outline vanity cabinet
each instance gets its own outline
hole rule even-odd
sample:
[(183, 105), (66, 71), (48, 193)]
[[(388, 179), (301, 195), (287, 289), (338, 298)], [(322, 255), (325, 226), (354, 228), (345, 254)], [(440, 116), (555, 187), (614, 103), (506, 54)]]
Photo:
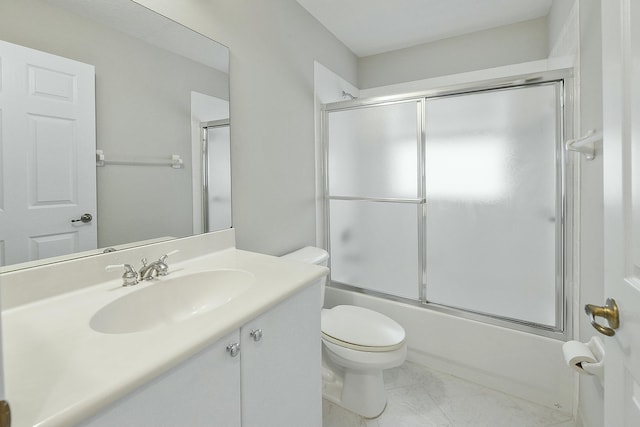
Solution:
[[(320, 293), (320, 286), (314, 285), (303, 289), (170, 371), (154, 379), (80, 425), (87, 427), (135, 426), (140, 427), (186, 426), (245, 427), (318, 427), (322, 426), (321, 403), (321, 386)], [(228, 346), (239, 343), (239, 352), (233, 357)]]
[(241, 357), (242, 427), (321, 427), (322, 419), (321, 346), (320, 305), (321, 298), (319, 285), (314, 285), (303, 290), (271, 310), (251, 321), (241, 328)]
[(161, 375), (105, 409), (80, 425), (87, 427), (101, 427), (188, 426), (198, 427), (203, 426), (237, 427), (241, 425), (240, 357), (230, 357), (226, 349), (228, 343), (239, 342), (239, 331), (235, 331), (180, 365)]

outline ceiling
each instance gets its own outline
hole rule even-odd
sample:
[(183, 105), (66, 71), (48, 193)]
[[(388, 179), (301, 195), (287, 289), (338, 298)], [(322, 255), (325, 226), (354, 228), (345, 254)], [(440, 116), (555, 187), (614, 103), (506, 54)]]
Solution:
[(297, 0), (304, 8), (359, 57), (367, 56), (438, 40), (546, 16), (551, 8), (552, 0)]

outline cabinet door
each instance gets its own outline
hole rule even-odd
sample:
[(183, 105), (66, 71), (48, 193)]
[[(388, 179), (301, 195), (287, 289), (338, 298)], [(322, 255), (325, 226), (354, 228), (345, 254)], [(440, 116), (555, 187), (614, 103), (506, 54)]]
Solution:
[(169, 427), (200, 426), (237, 427), (241, 426), (240, 405), (240, 357), (231, 357), (226, 349), (227, 345), (239, 341), (239, 333), (235, 331), (177, 367), (162, 375), (112, 405), (81, 425), (85, 427), (111, 427), (115, 426), (132, 427)]
[[(242, 427), (321, 427), (322, 421), (321, 358), (320, 313), (320, 285), (314, 285), (303, 290), (247, 324), (241, 330), (242, 356), (241, 360), (242, 406)], [(261, 336), (259, 340), (257, 335), (251, 335), (251, 331), (261, 330)]]

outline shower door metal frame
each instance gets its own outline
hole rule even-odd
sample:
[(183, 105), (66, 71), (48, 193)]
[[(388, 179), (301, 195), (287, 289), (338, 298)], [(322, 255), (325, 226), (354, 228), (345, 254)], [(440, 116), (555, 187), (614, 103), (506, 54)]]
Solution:
[[(468, 83), (401, 95), (377, 97), (344, 101), (323, 105), (321, 111), (322, 173), (324, 184), (323, 204), (324, 246), (330, 253), (330, 217), (329, 200), (363, 200), (369, 198), (329, 196), (328, 155), (329, 151), (327, 115), (332, 112), (402, 102), (420, 101), (422, 115), (418, 118), (420, 143), (418, 154), (420, 158), (418, 174), (421, 181), (418, 185), (420, 197), (414, 200), (372, 199), (368, 201), (417, 203), (422, 207), (418, 230), (421, 236), (418, 246), (421, 283), (419, 283), (419, 300), (408, 299), (333, 281), (329, 272), (329, 286), (357, 292), (442, 312), (459, 317), (557, 339), (566, 340), (573, 335), (572, 314), (572, 293), (575, 266), (574, 247), (567, 242), (573, 242), (574, 228), (578, 220), (574, 203), (574, 193), (577, 189), (579, 163), (570, 162), (563, 142), (573, 138), (574, 120), (574, 82), (572, 69), (562, 69)], [(468, 94), (505, 89), (512, 89), (557, 83), (557, 110), (556, 184), (556, 211), (560, 220), (556, 229), (556, 296), (555, 301), (556, 325), (551, 326), (435, 304), (428, 301), (425, 264), (426, 239), (425, 228), (426, 204), (424, 158), (426, 139), (424, 111), (426, 100), (445, 96)]]
[[(213, 121), (203, 122), (200, 124), (201, 138), (201, 147), (202, 193), (202, 229), (205, 233), (210, 231), (209, 216), (209, 160), (208, 137), (208, 128), (219, 128), (230, 127), (230, 119), (222, 119)], [(233, 198), (231, 198), (231, 203), (233, 206)], [(233, 228), (233, 223), (231, 223), (231, 228)]]
[[(330, 242), (329, 235), (330, 231), (329, 208), (329, 200), (340, 200), (363, 201), (382, 203), (416, 204), (416, 218), (418, 222), (417, 228), (419, 236), (425, 236), (424, 219), (426, 213), (425, 174), (423, 158), (425, 151), (425, 101), (424, 97), (403, 97), (398, 99), (389, 99), (371, 103), (366, 100), (357, 99), (350, 101), (327, 104), (322, 107), (321, 128), (322, 140), (324, 191), (323, 199), (324, 203), (324, 246), (330, 253)], [(328, 144), (324, 137), (328, 134), (326, 127), (326, 114), (330, 111), (339, 111), (371, 106), (381, 106), (412, 102), (416, 103), (417, 132), (419, 140), (417, 147), (418, 162), (417, 167), (417, 198), (385, 198), (367, 197), (329, 196), (328, 153)], [(358, 292), (375, 294), (387, 298), (396, 298), (402, 301), (423, 302), (426, 296), (425, 277), (425, 260), (423, 256), (425, 250), (423, 238), (418, 238), (418, 266), (421, 285), (418, 290), (418, 301), (386, 294), (379, 292), (337, 282), (332, 282), (329, 272), (328, 284), (336, 284)], [(329, 257), (329, 266), (332, 261)]]

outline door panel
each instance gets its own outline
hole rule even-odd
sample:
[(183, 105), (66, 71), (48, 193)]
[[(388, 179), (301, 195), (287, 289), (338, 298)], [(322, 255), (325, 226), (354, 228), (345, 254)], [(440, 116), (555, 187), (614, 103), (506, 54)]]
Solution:
[(328, 111), (326, 132), (327, 144), (327, 183), (329, 232), (327, 237), (331, 256), (331, 279), (335, 282), (396, 296), (418, 300), (421, 292), (421, 267), (419, 250), (421, 239), (421, 220), (423, 213), (423, 188), (421, 166), (423, 99), (389, 103)]
[(562, 201), (559, 197), (561, 174), (557, 156), (561, 132), (561, 108), (558, 94), (562, 92), (562, 83), (554, 82), (544, 84), (485, 91), (431, 99), (426, 102), (426, 258), (427, 301), (434, 303), (543, 325), (561, 329), (562, 319), (557, 296), (562, 286)]
[(420, 103), (416, 101), (386, 104), (341, 111), (331, 112), (328, 128), (328, 138), (330, 142), (328, 153), (329, 196), (340, 196), (382, 198), (418, 198), (420, 193), (419, 178), (419, 140), (418, 115), (420, 111)]
[(422, 214), (422, 206), (409, 203), (384, 203), (368, 201), (346, 200), (330, 200), (330, 229), (329, 240), (331, 251), (331, 267), (332, 281), (401, 297), (418, 300), (420, 296), (419, 292), (420, 274), (419, 251), (420, 239), (419, 224)]
[(605, 427), (635, 426), (640, 425), (640, 182), (640, 123), (638, 119), (640, 111), (640, 4), (632, 0), (608, 0), (602, 2), (603, 70), (603, 82), (604, 208), (605, 298), (614, 298), (620, 310), (620, 324), (614, 336), (605, 338), (606, 354), (605, 387)]
[(29, 209), (36, 206), (67, 205), (77, 202), (77, 175), (73, 172), (77, 169), (75, 152), (76, 148), (74, 121), (64, 118), (28, 115), (28, 142), (29, 158), (27, 158), (27, 179), (30, 184), (28, 188), (29, 197), (27, 201)]
[(77, 93), (75, 89), (77, 86), (77, 77), (72, 74), (67, 73), (31, 65), (27, 66), (29, 79), (28, 80), (28, 93), (32, 96), (38, 96), (51, 99), (58, 101), (73, 103), (77, 102)]
[(36, 236), (31, 236), (29, 240), (29, 254), (31, 259), (41, 259), (56, 256), (62, 253), (72, 253), (77, 246), (78, 248), (78, 233), (60, 233), (60, 234)]

